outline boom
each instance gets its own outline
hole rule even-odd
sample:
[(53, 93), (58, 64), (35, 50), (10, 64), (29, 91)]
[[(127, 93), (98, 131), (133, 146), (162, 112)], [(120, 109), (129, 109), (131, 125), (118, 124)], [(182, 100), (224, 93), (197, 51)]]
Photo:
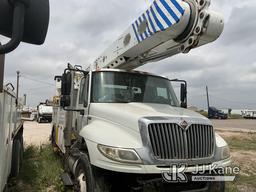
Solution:
[(223, 18), (219, 14), (209, 10), (210, 0), (154, 0), (151, 6), (119, 37), (103, 54), (99, 56), (91, 67), (92, 69), (111, 68), (124, 69), (129, 70), (137, 68), (149, 62), (158, 61), (180, 53), (187, 53), (192, 49), (207, 44), (216, 40), (222, 33), (224, 26)]

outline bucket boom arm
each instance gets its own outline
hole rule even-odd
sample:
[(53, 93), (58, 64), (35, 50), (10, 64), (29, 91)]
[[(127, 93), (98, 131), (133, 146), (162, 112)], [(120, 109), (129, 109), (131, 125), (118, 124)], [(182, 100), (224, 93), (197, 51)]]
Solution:
[(130, 70), (137, 68), (149, 62), (158, 61), (180, 53), (187, 53), (192, 49), (207, 44), (216, 40), (222, 33), (224, 26), (224, 22), (222, 16), (214, 12), (209, 10), (210, 2), (212, 0), (154, 0), (151, 6), (119, 37), (103, 54), (99, 56), (91, 67), (92, 69), (111, 68)]

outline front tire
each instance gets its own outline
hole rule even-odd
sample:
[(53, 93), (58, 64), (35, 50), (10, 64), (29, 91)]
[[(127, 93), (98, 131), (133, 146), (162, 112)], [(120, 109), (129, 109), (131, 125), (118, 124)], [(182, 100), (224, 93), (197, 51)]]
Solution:
[(81, 160), (79, 161), (75, 171), (75, 181), (76, 183), (74, 189), (75, 192), (108, 192), (110, 191), (110, 187), (108, 185), (105, 181), (103, 177), (97, 175), (97, 174), (94, 168), (91, 164), (89, 158), (87, 154), (84, 154), (81, 156)]

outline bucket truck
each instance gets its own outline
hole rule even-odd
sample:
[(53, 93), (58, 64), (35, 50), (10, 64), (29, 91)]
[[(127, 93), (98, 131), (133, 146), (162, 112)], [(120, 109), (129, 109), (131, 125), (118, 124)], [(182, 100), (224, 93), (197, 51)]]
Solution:
[[(167, 78), (143, 72), (133, 70), (149, 62), (159, 61), (180, 53), (187, 53), (191, 50), (214, 41), (221, 35), (224, 26), (223, 19), (219, 14), (209, 10), (210, 0), (155, 0), (149, 8), (133, 22), (129, 28), (84, 71), (81, 66), (73, 66), (69, 64), (62, 76), (56, 76), (56, 94), (54, 98), (54, 106), (51, 141), (54, 148), (63, 154), (65, 165), (65, 173), (61, 176), (66, 186), (73, 186), (74, 191), (89, 192), (102, 191), (106, 192), (115, 191), (224, 191), (225, 182), (191, 182), (190, 178), (196, 169), (205, 170), (205, 174), (210, 173), (212, 167), (216, 169), (228, 166), (231, 162), (228, 145), (214, 130), (212, 123), (206, 118), (192, 111), (187, 110), (187, 82), (178, 79), (171, 80)], [(176, 96), (171, 82), (181, 82), (180, 100)], [(186, 164), (186, 168), (179, 178), (179, 171), (175, 167)]]

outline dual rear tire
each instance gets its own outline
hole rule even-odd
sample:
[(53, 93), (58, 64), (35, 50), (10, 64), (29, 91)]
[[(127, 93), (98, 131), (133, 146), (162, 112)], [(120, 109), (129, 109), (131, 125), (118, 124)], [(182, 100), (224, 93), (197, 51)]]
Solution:
[(23, 138), (22, 136), (20, 137), (16, 139), (15, 138), (13, 142), (12, 157), (11, 172), (10, 177), (17, 177), (20, 171), (23, 160), (23, 153), (24, 149), (23, 142)]

